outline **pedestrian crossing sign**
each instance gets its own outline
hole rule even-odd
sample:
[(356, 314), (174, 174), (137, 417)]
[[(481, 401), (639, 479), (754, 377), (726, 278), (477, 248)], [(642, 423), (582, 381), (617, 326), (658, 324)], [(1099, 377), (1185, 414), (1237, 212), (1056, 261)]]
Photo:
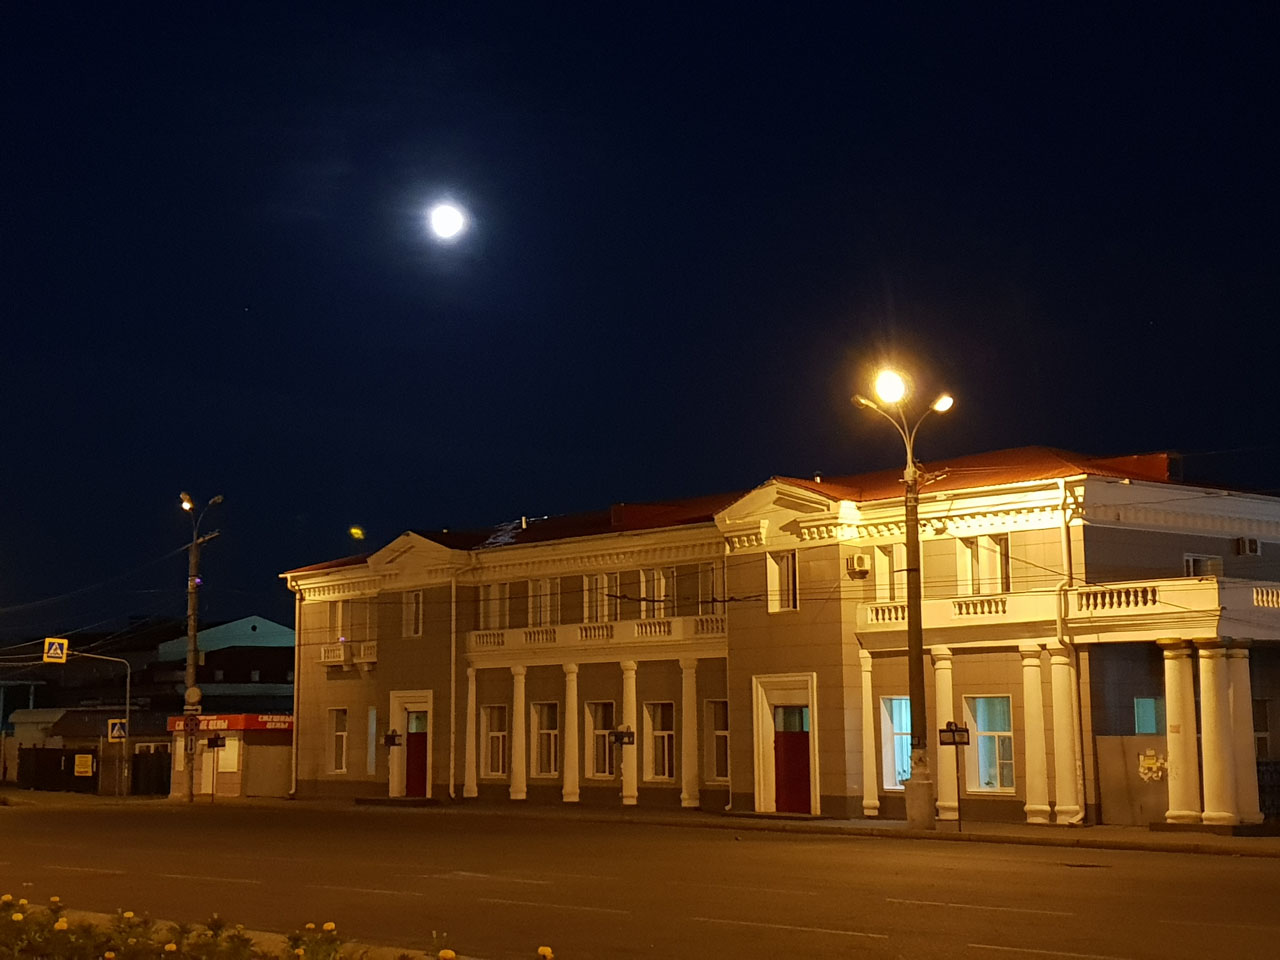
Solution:
[(110, 719), (108, 722), (108, 738), (109, 742), (123, 742), (127, 737), (127, 724), (125, 719)]
[(43, 649), (43, 662), (65, 663), (67, 659), (68, 641), (64, 638), (45, 638)]

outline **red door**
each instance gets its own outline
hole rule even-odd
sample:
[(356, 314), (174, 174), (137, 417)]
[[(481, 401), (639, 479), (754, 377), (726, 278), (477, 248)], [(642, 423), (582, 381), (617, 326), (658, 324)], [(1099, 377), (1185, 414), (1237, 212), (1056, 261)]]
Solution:
[(408, 715), (405, 741), (406, 755), (406, 772), (405, 795), (411, 797), (427, 797), (428, 759), (428, 715), (426, 711), (411, 711)]
[(807, 814), (811, 812), (809, 719), (808, 706), (775, 707), (774, 716), (775, 725), (774, 744), (775, 810), (780, 812)]

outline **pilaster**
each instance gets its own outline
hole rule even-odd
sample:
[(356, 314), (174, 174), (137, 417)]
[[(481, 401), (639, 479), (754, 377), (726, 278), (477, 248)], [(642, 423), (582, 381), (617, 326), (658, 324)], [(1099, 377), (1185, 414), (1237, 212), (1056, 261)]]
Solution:
[[(943, 728), (955, 719), (953, 685), (953, 654), (949, 647), (933, 645), (930, 649), (932, 655), (935, 692), (936, 727)], [(962, 748), (952, 747), (947, 749), (939, 749), (935, 775), (938, 789), (937, 820), (957, 820), (959, 816), (957, 758), (954, 753)]]
[(861, 728), (863, 788), (862, 810), (865, 817), (878, 817), (880, 804), (878, 797), (880, 781), (877, 774), (875, 728), (875, 703), (873, 693), (872, 658), (867, 650), (859, 650), (861, 673)]
[(1063, 645), (1055, 643), (1049, 646), (1051, 679), (1053, 736), (1055, 745), (1054, 766), (1055, 797), (1054, 812), (1055, 822), (1062, 824), (1078, 821), (1082, 813), (1077, 767), (1078, 761), (1076, 747), (1075, 710), (1073, 706), (1075, 687), (1069, 651)]
[(578, 683), (578, 663), (564, 663), (563, 668), (565, 676), (565, 718), (564, 725), (565, 735), (562, 780), (562, 798), (564, 802), (579, 802), (579, 773), (581, 765), (579, 730)]
[(478, 795), (477, 780), (476, 727), (476, 668), (468, 667), (466, 671), (467, 682), (464, 727), (464, 775), (463, 798), (474, 798)]
[(627, 806), (637, 804), (638, 790), (638, 776), (637, 765), (639, 733), (637, 729), (636, 678), (637, 665), (635, 661), (622, 661), (620, 665), (623, 676), (623, 707), (622, 716), (623, 728), (634, 733), (633, 743), (621, 745), (622, 779), (622, 804)]
[(512, 800), (525, 800), (527, 795), (527, 752), (525, 686), (526, 668), (523, 664), (510, 667), (513, 679), (510, 780), (509, 795)]
[(679, 662), (681, 673), (682, 698), (681, 711), (681, 806), (687, 808), (697, 808), (700, 804), (698, 758), (698, 718), (696, 680), (697, 659), (693, 658), (681, 658)]
[(1204, 800), (1203, 822), (1207, 824), (1232, 825), (1240, 822), (1236, 793), (1236, 768), (1228, 681), (1227, 650), (1220, 640), (1197, 642), (1200, 679), (1201, 733)]
[(1201, 819), (1199, 776), (1199, 755), (1190, 644), (1184, 641), (1160, 641), (1164, 659), (1166, 711), (1166, 762), (1169, 805), (1165, 819), (1171, 823), (1199, 823)]
[(1237, 642), (1227, 649), (1227, 657), (1232, 736), (1234, 742), (1237, 802), (1241, 822), (1249, 824), (1263, 822), (1263, 815), (1260, 808), (1252, 702), (1248, 646)]

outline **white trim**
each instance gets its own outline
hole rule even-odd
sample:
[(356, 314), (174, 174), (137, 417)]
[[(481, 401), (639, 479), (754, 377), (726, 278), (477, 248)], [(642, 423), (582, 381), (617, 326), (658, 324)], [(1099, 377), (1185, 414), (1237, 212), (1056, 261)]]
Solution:
[(432, 794), (433, 733), (435, 718), (432, 690), (398, 690), (390, 692), (388, 720), (389, 727), (402, 733), (401, 746), (390, 749), (388, 795), (392, 797), (402, 797), (406, 795), (406, 758), (408, 727), (408, 714), (412, 711), (426, 711), (428, 715), (426, 797), (430, 798)]
[(810, 719), (810, 814), (820, 816), (820, 788), (819, 771), (817, 681), (816, 672), (752, 676), (755, 811), (767, 813), (776, 812), (776, 800), (773, 707), (778, 706), (808, 706)]

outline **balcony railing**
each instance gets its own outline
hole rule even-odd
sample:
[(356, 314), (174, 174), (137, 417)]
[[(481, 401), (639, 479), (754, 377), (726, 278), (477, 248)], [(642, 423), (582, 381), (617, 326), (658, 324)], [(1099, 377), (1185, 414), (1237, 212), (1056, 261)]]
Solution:
[(726, 617), (721, 614), (658, 619), (474, 631), (467, 635), (467, 649), (473, 652), (499, 649), (503, 650), (553, 647), (607, 646), (621, 643), (674, 642), (722, 638), (726, 636)]
[(332, 666), (337, 665), (346, 665), (352, 662), (351, 653), (351, 645), (345, 642), (323, 644), (320, 649), (319, 663)]
[(364, 641), (354, 644), (354, 649), (352, 657), (353, 662), (359, 664), (371, 664), (377, 662), (377, 654), (378, 644), (376, 640)]

